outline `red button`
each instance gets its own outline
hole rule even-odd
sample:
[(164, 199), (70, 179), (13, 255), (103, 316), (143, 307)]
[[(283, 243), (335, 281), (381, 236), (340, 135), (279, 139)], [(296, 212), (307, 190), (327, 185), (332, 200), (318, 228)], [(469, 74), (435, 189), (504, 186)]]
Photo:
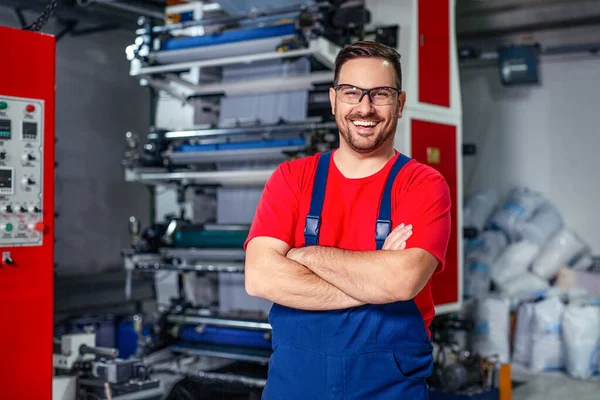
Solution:
[(45, 226), (43, 222), (36, 222), (34, 226), (34, 230), (38, 232), (43, 232), (45, 230)]
[(26, 106), (26, 111), (29, 113), (31, 113), (35, 111), (35, 106), (30, 104)]

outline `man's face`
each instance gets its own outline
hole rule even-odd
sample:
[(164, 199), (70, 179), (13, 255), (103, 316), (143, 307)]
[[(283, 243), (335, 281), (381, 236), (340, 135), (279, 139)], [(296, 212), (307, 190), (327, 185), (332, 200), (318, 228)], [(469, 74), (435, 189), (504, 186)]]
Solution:
[[(330, 88), (330, 98), (333, 112), (342, 139), (353, 150), (359, 153), (370, 153), (377, 150), (387, 141), (392, 140), (397, 126), (397, 121), (401, 116), (405, 96), (404, 92), (398, 95), (394, 93), (391, 104), (383, 105), (372, 104), (368, 95), (364, 96), (358, 104), (352, 104), (341, 100), (335, 90)], [(393, 65), (384, 59), (374, 58), (360, 58), (350, 60), (343, 64), (339, 72), (338, 85), (349, 85), (364, 89), (369, 89), (379, 87), (396, 87), (396, 75)], [(349, 87), (350, 93), (357, 93), (360, 97), (360, 90), (354, 91)], [(371, 92), (372, 96), (376, 96), (376, 92)]]

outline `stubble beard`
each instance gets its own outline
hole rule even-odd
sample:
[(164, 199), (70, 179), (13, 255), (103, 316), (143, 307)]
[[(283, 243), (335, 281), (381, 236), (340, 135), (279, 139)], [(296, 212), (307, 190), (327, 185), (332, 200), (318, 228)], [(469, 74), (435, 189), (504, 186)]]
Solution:
[[(382, 130), (373, 138), (369, 138), (361, 137), (358, 132), (351, 133), (353, 123), (350, 119), (353, 115), (350, 115), (343, 117), (336, 115), (335, 117), (339, 132), (339, 133), (342, 138), (350, 148), (352, 150), (360, 154), (366, 154), (371, 153), (377, 150), (396, 132), (397, 122), (395, 119), (386, 130)], [(365, 115), (364, 119), (372, 119), (379, 118), (372, 115)], [(383, 123), (384, 121), (379, 122)]]

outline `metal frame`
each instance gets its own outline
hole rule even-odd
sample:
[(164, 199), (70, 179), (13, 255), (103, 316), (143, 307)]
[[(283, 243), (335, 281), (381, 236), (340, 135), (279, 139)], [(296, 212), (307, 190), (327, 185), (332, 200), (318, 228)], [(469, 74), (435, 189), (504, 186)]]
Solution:
[(275, 167), (253, 170), (212, 171), (174, 172), (149, 172), (141, 168), (126, 169), (125, 174), (125, 180), (129, 182), (139, 182), (149, 184), (162, 184), (169, 183), (173, 181), (186, 181), (193, 184), (212, 185), (239, 186), (262, 186), (267, 182), (271, 175), (275, 171)]
[[(192, 96), (212, 95), (217, 94), (233, 95), (280, 92), (313, 89), (315, 84), (332, 82), (334, 77), (333, 70), (335, 63), (335, 58), (341, 48), (324, 38), (319, 37), (310, 41), (307, 48), (292, 50), (281, 52), (275, 50), (267, 52), (207, 59), (185, 61), (153, 66), (143, 66), (140, 60), (131, 60), (130, 76), (139, 77), (144, 82), (152, 86), (170, 93), (175, 97), (183, 101)], [(194, 84), (181, 79), (176, 73), (196, 68), (206, 68), (249, 63), (272, 60), (280, 60), (311, 56), (331, 70), (311, 73), (306, 75), (254, 80), (229, 83)], [(264, 41), (273, 39), (260, 39), (251, 41), (213, 46), (208, 51), (218, 53), (231, 54), (232, 48), (242, 46), (246, 51), (250, 48), (264, 46)], [(170, 52), (154, 52), (151, 57), (165, 60), (165, 53), (180, 54), (181, 50), (177, 50)], [(186, 54), (194, 54), (206, 56), (201, 48), (186, 50)]]

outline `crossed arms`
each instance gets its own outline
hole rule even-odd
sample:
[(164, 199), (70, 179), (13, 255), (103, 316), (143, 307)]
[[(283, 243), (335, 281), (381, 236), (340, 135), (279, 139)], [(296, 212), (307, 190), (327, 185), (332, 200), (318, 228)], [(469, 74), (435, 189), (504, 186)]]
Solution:
[(386, 240), (382, 250), (368, 251), (350, 251), (332, 247), (312, 246), (292, 249), (283, 241), (268, 237), (256, 237), (249, 242), (246, 249), (245, 282), (246, 290), (250, 295), (263, 298), (281, 305), (306, 310), (327, 310), (348, 308), (368, 304), (380, 304), (411, 299), (419, 293), (426, 284), (440, 262), (427, 251), (417, 248), (405, 249), (407, 240), (412, 233), (412, 227), (402, 224), (392, 231)]

